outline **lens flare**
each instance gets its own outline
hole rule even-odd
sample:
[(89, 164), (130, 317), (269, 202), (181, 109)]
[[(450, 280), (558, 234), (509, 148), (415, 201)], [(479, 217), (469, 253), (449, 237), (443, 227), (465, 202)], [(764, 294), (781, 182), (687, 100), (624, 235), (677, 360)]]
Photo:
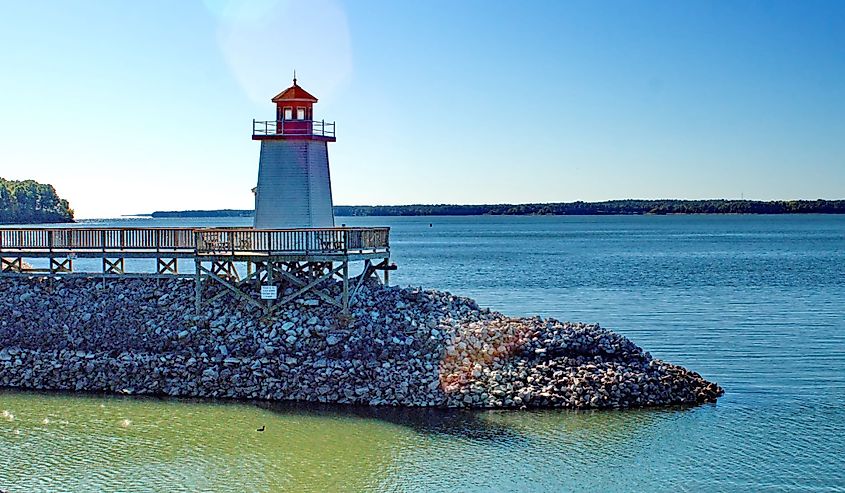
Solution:
[(312, 2), (274, 1), (242, 2), (217, 0), (205, 2), (205, 6), (218, 22), (218, 42), (222, 53), (234, 76), (248, 96), (256, 103), (265, 103), (290, 83), (295, 69), (301, 84), (320, 96), (322, 102), (331, 101), (333, 95), (351, 77), (352, 61), (349, 30), (345, 11), (333, 0), (319, 0)]

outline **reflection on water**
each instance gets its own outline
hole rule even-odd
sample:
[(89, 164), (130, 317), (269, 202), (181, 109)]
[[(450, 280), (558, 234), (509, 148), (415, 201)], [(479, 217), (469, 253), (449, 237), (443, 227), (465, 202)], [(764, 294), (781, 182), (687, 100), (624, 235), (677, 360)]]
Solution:
[[(716, 404), (692, 408), (628, 411), (457, 411), (304, 405), (293, 403), (243, 403), (25, 393), (0, 390), (0, 488), (14, 492), (81, 491), (232, 492), (323, 491), (845, 491), (845, 323), (845, 216), (666, 217), (546, 218), (343, 218), (350, 225), (391, 225), (392, 252), (400, 268), (392, 277), (397, 283), (439, 288), (474, 297), (481, 303), (514, 315), (535, 314), (602, 324), (626, 335), (658, 357), (683, 364), (720, 383), (728, 393)], [(185, 224), (147, 220), (132, 224), (165, 226)]]

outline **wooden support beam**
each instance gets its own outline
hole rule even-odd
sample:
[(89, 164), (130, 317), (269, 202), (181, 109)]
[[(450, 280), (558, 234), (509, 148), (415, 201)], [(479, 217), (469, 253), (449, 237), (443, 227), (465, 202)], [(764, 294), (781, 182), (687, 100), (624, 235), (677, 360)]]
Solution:
[(199, 315), (201, 309), (202, 301), (202, 262), (198, 256), (195, 260), (195, 310), (197, 315)]
[(393, 270), (397, 270), (397, 265), (389, 263), (389, 258), (387, 257), (380, 262), (374, 266), (374, 269), (379, 270), (383, 270), (384, 276), (384, 285), (387, 286), (389, 285), (389, 272)]
[(263, 267), (259, 268), (257, 267), (264, 265), (261, 263), (255, 264), (256, 268), (253, 268), (252, 272), (238, 282), (238, 286), (240, 287), (245, 285), (254, 279), (259, 279), (262, 273)]
[[(272, 262), (267, 262), (267, 273), (265, 279), (265, 284), (272, 286), (275, 286), (273, 273), (275, 269)], [(267, 300), (267, 309), (268, 313), (271, 311), (275, 300)]]
[(5, 272), (23, 272), (23, 262), (21, 257), (16, 257), (14, 258), (0, 258), (0, 271)]
[(200, 266), (201, 272), (207, 275), (228, 289), (239, 298), (263, 310), (263, 305), (247, 294), (242, 291), (236, 286), (204, 267)]
[(169, 259), (157, 258), (157, 274), (178, 274), (178, 266), (176, 258)]
[(103, 274), (125, 274), (125, 265), (124, 258), (111, 259), (104, 257), (103, 260)]
[(283, 262), (282, 264), (287, 268), (290, 273), (294, 275), (301, 274), (305, 273), (308, 265), (307, 263), (295, 262)]
[(211, 272), (220, 277), (236, 283), (239, 279), (239, 275), (233, 261), (229, 260), (213, 260)]
[(72, 258), (64, 258), (62, 259), (50, 258), (50, 273), (68, 273), (73, 272), (72, 263)]
[[(250, 275), (238, 282), (236, 286), (240, 289), (251, 281), (251, 280), (259, 277), (262, 272), (258, 270), (254, 270)], [(228, 291), (222, 291), (212, 297), (205, 302), (206, 304), (210, 304), (228, 294)]]
[[(329, 279), (334, 275), (334, 270), (306, 284), (302, 285), (299, 290), (283, 298), (278, 304), (281, 305), (288, 303), (301, 295), (311, 290), (316, 286)], [(337, 307), (337, 302), (333, 300), (330, 302)], [(319, 295), (319, 290), (313, 290)], [(343, 267), (338, 267), (339, 271)]]
[(359, 275), (358, 281), (351, 294), (348, 301), (350, 304), (354, 303), (355, 298), (358, 292), (361, 287), (366, 281), (376, 270), (369, 260), (365, 261), (364, 270), (360, 276)]
[(349, 264), (348, 260), (344, 260), (342, 263), (343, 278), (342, 281), (342, 312), (345, 316), (349, 314), (349, 284), (348, 280), (349, 276)]
[[(283, 270), (276, 270), (282, 277), (298, 287), (302, 287), (306, 285), (306, 282), (294, 276)], [(341, 307), (340, 303), (329, 295), (318, 289), (312, 289), (313, 293), (331, 305)], [(315, 285), (323, 281), (321, 278)]]

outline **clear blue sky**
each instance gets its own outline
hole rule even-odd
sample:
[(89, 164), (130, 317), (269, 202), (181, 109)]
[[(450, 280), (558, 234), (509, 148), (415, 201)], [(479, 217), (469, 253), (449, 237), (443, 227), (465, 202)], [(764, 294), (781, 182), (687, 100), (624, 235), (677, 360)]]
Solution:
[(845, 2), (837, 1), (392, 2), (358, 1), (273, 2), (186, 1), (86, 2), (0, 2), (0, 177), (51, 182), (82, 217), (102, 217), (167, 209), (250, 208), (257, 174), (258, 144), (250, 140), (251, 119), (273, 119), (272, 96), (289, 85), (294, 68), (302, 86), (317, 96), (316, 117), (337, 121), (338, 141), (330, 149), (335, 204), (365, 204), (543, 202), (624, 198), (845, 198)]

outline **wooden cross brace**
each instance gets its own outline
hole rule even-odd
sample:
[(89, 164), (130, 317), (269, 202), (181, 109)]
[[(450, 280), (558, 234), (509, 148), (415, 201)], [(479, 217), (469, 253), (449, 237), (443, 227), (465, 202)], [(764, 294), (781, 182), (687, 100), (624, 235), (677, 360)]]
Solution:
[[(261, 281), (263, 273), (266, 279), (266, 274), (264, 271), (265, 263), (261, 262), (256, 262), (256, 269), (243, 279), (238, 282), (234, 286), (244, 294), (242, 290), (243, 286), (244, 286), (254, 279)], [(222, 291), (204, 302), (209, 304), (226, 295), (229, 291)]]
[(119, 258), (112, 260), (107, 258), (103, 258), (103, 274), (125, 274), (124, 258)]
[(389, 258), (384, 258), (382, 261), (374, 265), (374, 269), (378, 270), (382, 270), (384, 274), (384, 284), (385, 286), (389, 285), (389, 271), (396, 270), (397, 266), (389, 263)]
[(0, 258), (0, 270), (3, 272), (21, 272), (23, 269), (23, 264), (21, 256), (16, 258)]
[(72, 258), (59, 259), (51, 258), (50, 261), (50, 271), (54, 273), (59, 273), (64, 272), (68, 273), (72, 272)]
[(282, 264), (287, 270), (291, 275), (307, 276), (308, 263), (292, 262), (283, 262)]
[(178, 274), (178, 266), (176, 258), (168, 259), (157, 258), (157, 274), (161, 275), (164, 274)]
[(262, 304), (243, 291), (237, 286), (231, 283), (230, 281), (219, 276), (215, 273), (201, 265), (198, 265), (199, 273), (207, 275), (231, 291), (237, 297), (253, 305), (260, 309), (264, 308)]
[(344, 268), (342, 263), (339, 267), (326, 273), (310, 282), (306, 282), (299, 278), (282, 269), (274, 269), (280, 276), (301, 289), (283, 298), (279, 302), (279, 306), (289, 302), (307, 292), (311, 292), (329, 304), (342, 308), (342, 304), (320, 289), (316, 288), (316, 286), (329, 279)]
[(358, 281), (351, 293), (349, 297), (349, 304), (352, 305), (358, 292), (361, 287), (371, 275), (375, 273), (376, 267), (372, 265), (370, 260), (366, 260), (364, 265), (364, 269), (363, 273), (359, 276)]
[(211, 272), (219, 277), (235, 282), (239, 280), (239, 275), (233, 261), (218, 260), (212, 261), (212, 268)]

